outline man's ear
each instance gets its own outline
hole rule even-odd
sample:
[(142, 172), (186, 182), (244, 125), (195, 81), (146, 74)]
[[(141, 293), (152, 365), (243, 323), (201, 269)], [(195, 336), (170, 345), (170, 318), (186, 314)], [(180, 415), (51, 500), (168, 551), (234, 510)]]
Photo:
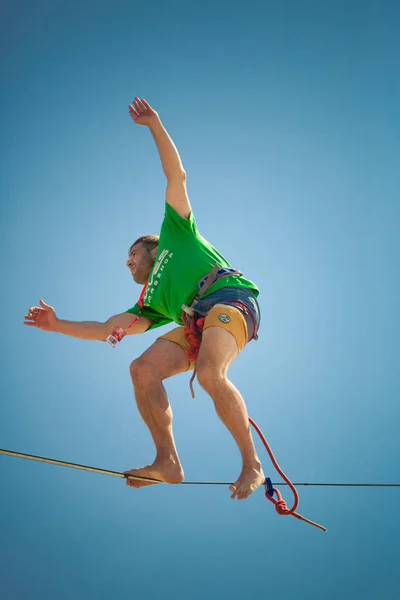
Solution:
[(151, 251), (151, 255), (153, 259), (154, 260), (155, 260), (158, 252), (158, 246), (152, 249), (154, 250)]

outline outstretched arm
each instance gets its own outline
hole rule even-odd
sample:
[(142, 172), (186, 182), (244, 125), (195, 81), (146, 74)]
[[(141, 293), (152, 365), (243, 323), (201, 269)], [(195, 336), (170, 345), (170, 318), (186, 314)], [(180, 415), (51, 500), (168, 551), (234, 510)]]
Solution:
[(25, 318), (24, 324), (33, 327), (46, 331), (59, 333), (85, 340), (106, 341), (106, 339), (116, 327), (120, 327), (125, 330), (127, 335), (135, 335), (146, 331), (151, 326), (152, 322), (145, 317), (141, 316), (138, 322), (131, 326), (134, 319), (135, 315), (128, 313), (121, 313), (110, 318), (105, 322), (77, 322), (59, 319), (56, 315), (54, 308), (48, 305), (42, 300), (40, 300), (40, 307), (31, 307)]
[(128, 106), (132, 118), (136, 124), (143, 125), (149, 127), (158, 148), (163, 168), (167, 181), (166, 201), (185, 219), (190, 218), (191, 207), (187, 193), (186, 184), (186, 175), (178, 152), (172, 140), (169, 136), (158, 115), (144, 99), (135, 98), (134, 103)]

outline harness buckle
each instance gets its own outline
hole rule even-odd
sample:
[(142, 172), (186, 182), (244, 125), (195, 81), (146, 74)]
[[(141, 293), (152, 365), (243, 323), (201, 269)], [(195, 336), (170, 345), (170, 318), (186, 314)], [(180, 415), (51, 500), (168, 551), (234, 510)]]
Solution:
[(193, 309), (185, 304), (184, 303), (181, 307), (182, 310), (192, 318), (194, 317), (194, 313)]

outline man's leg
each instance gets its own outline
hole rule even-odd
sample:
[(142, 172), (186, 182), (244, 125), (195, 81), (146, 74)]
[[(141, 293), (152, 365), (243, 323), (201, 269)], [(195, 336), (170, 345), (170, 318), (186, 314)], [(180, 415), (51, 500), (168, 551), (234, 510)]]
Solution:
[[(189, 367), (189, 360), (184, 350), (176, 343), (163, 339), (158, 339), (144, 354), (132, 363), (130, 368), (137, 405), (142, 418), (149, 429), (156, 447), (156, 458), (152, 465), (125, 472), (128, 474), (159, 479), (168, 483), (181, 483), (184, 477), (184, 473), (178, 457), (172, 430), (172, 411), (162, 381), (174, 375), (187, 371)], [(138, 488), (150, 484), (137, 481), (127, 480), (128, 486)]]
[(243, 464), (241, 473), (238, 479), (230, 488), (233, 493), (231, 497), (241, 500), (251, 495), (265, 480), (260, 461), (256, 452), (250, 430), (247, 411), (244, 401), (239, 391), (227, 378), (227, 372), (228, 368), (238, 355), (238, 348), (234, 336), (227, 330), (217, 326), (213, 326), (203, 330), (202, 341), (196, 365), (199, 383), (210, 395), (214, 401), (217, 413), (233, 436), (239, 448), (242, 455)]

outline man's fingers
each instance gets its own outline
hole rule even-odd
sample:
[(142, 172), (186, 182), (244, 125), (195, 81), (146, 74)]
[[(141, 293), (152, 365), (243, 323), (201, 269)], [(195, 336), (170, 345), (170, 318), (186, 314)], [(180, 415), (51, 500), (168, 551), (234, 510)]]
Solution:
[(28, 318), (32, 318), (36, 316), (41, 313), (46, 312), (46, 309), (37, 307), (33, 307), (28, 310)]
[(134, 121), (139, 117), (138, 113), (136, 112), (132, 105), (129, 105), (129, 111), (131, 116)]
[(28, 313), (24, 317), (24, 325), (31, 327), (35, 327), (40, 328), (41, 322), (45, 321), (47, 317), (43, 316), (48, 314), (48, 311), (55, 311), (52, 307), (48, 305), (40, 298), (40, 307), (36, 306), (32, 306), (28, 309)]
[(146, 110), (152, 109), (151, 108), (149, 104), (148, 104), (146, 100), (142, 98), (141, 101), (142, 104)]
[(144, 112), (146, 109), (146, 108), (141, 102), (139, 98), (135, 98), (135, 100), (134, 102), (136, 110), (140, 113)]
[(43, 310), (36, 307), (33, 307), (28, 310), (28, 314), (24, 316), (24, 319), (30, 320), (34, 320), (39, 313), (40, 310)]
[(146, 107), (146, 105), (143, 101), (143, 99), (139, 99), (138, 97), (138, 102), (141, 107), (141, 108), (143, 112), (147, 110), (149, 108), (148, 104)]
[(140, 99), (139, 97), (135, 97), (133, 103), (129, 105), (129, 111), (132, 118), (136, 121), (142, 116), (148, 116), (143, 113), (149, 113), (151, 116), (154, 112), (150, 106), (144, 98)]
[(35, 327), (33, 326), (38, 326), (42, 319), (43, 315), (47, 312), (48, 307), (42, 300), (40, 301), (46, 308), (35, 307), (37, 306), (32, 307), (28, 310), (28, 314), (24, 316), (24, 324), (30, 326)]
[(51, 306), (46, 304), (41, 298), (40, 300), (41, 308), (37, 308), (38, 311), (43, 310), (47, 310), (52, 308)]

